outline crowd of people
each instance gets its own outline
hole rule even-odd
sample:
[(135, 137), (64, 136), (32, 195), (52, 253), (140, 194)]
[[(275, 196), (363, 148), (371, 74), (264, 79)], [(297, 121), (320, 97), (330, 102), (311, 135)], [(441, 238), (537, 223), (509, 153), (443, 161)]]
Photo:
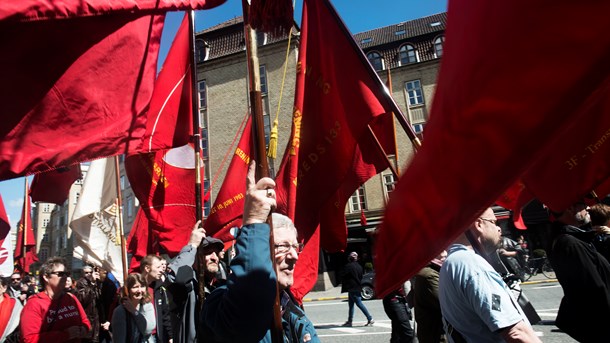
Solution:
[[(131, 343), (206, 342), (271, 342), (275, 337), (285, 342), (320, 342), (315, 327), (291, 293), (295, 267), (302, 249), (294, 224), (288, 217), (272, 212), (276, 205), (273, 179), (255, 180), (253, 162), (248, 171), (243, 222), (235, 243), (236, 253), (228, 264), (224, 258), (224, 242), (207, 235), (198, 221), (193, 228), (188, 242), (174, 259), (168, 261), (157, 255), (146, 256), (140, 263), (140, 273), (130, 273), (121, 288), (115, 276), (96, 267), (85, 265), (81, 271), (82, 277), (73, 281), (63, 258), (53, 257), (41, 265), (38, 278), (18, 273), (0, 279), (0, 342), (127, 342)], [(527, 245), (521, 236), (515, 242), (504, 239), (493, 210), (487, 207), (454, 242), (403, 285), (383, 298), (383, 307), (392, 324), (391, 342), (540, 342), (520, 304), (509, 288), (504, 276), (494, 265), (492, 255), (505, 263), (507, 257), (518, 258), (517, 251), (527, 256)], [(610, 206), (601, 204), (590, 207), (580, 202), (560, 213), (553, 213), (552, 236), (546, 251), (564, 292), (556, 323), (559, 328), (580, 342), (599, 342), (607, 337), (604, 320), (610, 315), (610, 264), (607, 259), (610, 241)], [(361, 299), (363, 268), (356, 252), (351, 252), (342, 274), (342, 290), (348, 293), (348, 319), (343, 326), (353, 326), (354, 306), (358, 307), (366, 318), (366, 327), (376, 323)], [(272, 218), (274, 243), (270, 244), (271, 227), (267, 223), (268, 217)]]

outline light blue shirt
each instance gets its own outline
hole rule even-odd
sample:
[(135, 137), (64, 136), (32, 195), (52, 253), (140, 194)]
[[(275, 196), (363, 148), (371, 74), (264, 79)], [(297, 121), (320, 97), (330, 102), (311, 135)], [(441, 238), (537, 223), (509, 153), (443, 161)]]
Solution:
[(448, 249), (448, 256), (441, 267), (439, 285), (439, 298), (443, 317), (450, 324), (469, 342), (505, 342), (498, 330), (511, 326), (522, 320), (529, 324), (529, 322), (501, 277), (486, 260), (464, 245), (454, 244)]

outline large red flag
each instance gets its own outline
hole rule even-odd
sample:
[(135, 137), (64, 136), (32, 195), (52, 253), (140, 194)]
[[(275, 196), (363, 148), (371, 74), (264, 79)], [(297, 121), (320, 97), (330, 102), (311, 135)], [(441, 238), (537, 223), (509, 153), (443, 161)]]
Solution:
[(252, 119), (249, 114), (240, 139), (240, 140), (230, 163), (224, 180), (209, 214), (204, 224), (207, 234), (227, 242), (235, 239), (235, 232), (231, 232), (232, 227), (241, 227), (245, 196), (245, 182), (252, 151), (252, 141), (251, 137), (252, 125)]
[(34, 176), (30, 190), (30, 195), (33, 202), (46, 202), (61, 205), (65, 202), (69, 195), (69, 191), (73, 183), (82, 177), (80, 163), (72, 166), (59, 168), (54, 170), (37, 174)]
[[(345, 249), (347, 234), (344, 212), (346, 201), (361, 184), (388, 166), (372, 138), (368, 125), (392, 110), (385, 92), (385, 88), (368, 63), (328, 1), (305, 1), (303, 6), (303, 13), (291, 138), (286, 150), (276, 178), (277, 188), (278, 210), (292, 218), (299, 232), (299, 238), (305, 242), (305, 249), (299, 258), (295, 273), (295, 285), (291, 288), (297, 299), (308, 293), (317, 280), (319, 245), (332, 252)], [(385, 148), (389, 151), (393, 151), (390, 146)]]
[[(0, 102), (4, 107), (0, 115), (3, 124), (0, 129), (0, 180), (71, 165), (76, 163), (119, 154), (150, 151), (149, 135), (160, 135), (158, 144), (151, 145), (153, 149), (174, 147), (186, 144), (188, 138), (168, 126), (171, 132), (153, 132), (155, 117), (148, 118), (147, 113), (156, 73), (159, 46), (165, 11), (183, 10), (220, 4), (224, 0), (206, 0), (122, 1), (89, 0), (86, 4), (77, 0), (45, 2), (29, 1), (5, 1), (0, 4), (0, 24), (3, 33), (0, 37), (0, 49), (6, 53), (0, 54)], [(42, 58), (45, 68), (38, 68)]]
[(135, 220), (127, 239), (127, 250), (132, 256), (129, 265), (129, 272), (131, 273), (140, 271), (140, 261), (146, 256), (150, 254), (158, 254), (160, 253), (157, 239), (149, 224), (148, 220), (144, 212), (141, 207), (137, 213)]
[(533, 195), (557, 211), (578, 199), (608, 176), (610, 160), (597, 156), (608, 156), (609, 145), (607, 141), (610, 116), (606, 107), (610, 80), (610, 38), (605, 33), (610, 24), (604, 17), (610, 8), (610, 3), (589, 1), (585, 5), (566, 2), (538, 2), (514, 1), (494, 4), (481, 0), (469, 1), (457, 0), (449, 3), (448, 24), (444, 53), (431, 115), (426, 131), (426, 142), (407, 169), (391, 196), (377, 240), (377, 289), (381, 296), (395, 288), (411, 276), (443, 249), (482, 211), (520, 178)]
[(26, 178), (25, 181), (25, 185), (24, 202), (16, 239), (16, 243), (14, 259), (20, 270), (29, 274), (30, 265), (38, 260), (36, 253), (36, 244), (33, 229), (31, 215), (31, 203), (28, 190), (28, 183)]
[[(155, 153), (132, 155), (128, 156), (125, 163), (125, 168), (133, 190), (141, 204), (141, 208), (146, 215), (150, 232), (158, 238), (160, 247), (173, 257), (187, 243), (196, 218), (195, 203), (195, 152), (191, 145), (187, 145), (169, 150), (161, 150)], [(185, 138), (192, 130), (191, 110), (192, 102), (189, 39), (189, 22), (186, 14), (177, 32), (162, 69), (155, 83), (155, 87), (150, 105), (149, 116), (155, 118), (148, 123), (150, 130), (156, 133), (163, 132), (166, 136), (178, 131)], [(149, 151), (160, 147), (155, 142), (152, 136), (145, 135)], [(145, 240), (139, 239), (137, 244), (148, 244)]]

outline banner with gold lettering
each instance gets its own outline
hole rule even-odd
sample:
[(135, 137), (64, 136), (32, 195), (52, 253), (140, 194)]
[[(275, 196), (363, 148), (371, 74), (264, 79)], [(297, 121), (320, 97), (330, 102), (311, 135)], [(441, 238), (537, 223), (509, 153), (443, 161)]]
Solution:
[[(148, 220), (150, 231), (155, 233), (159, 240), (160, 252), (166, 253), (172, 257), (176, 255), (185, 244), (186, 246), (196, 219), (195, 204), (195, 155), (194, 148), (189, 144), (181, 147), (155, 153), (134, 155), (126, 158), (125, 169), (135, 195), (140, 202), (140, 206)], [(203, 182), (200, 189), (203, 195)]]
[(70, 226), (73, 232), (74, 244), (74, 256), (84, 261), (101, 267), (113, 273), (122, 284), (123, 270), (121, 248), (121, 239), (118, 218), (117, 184), (114, 158), (94, 160), (88, 167), (80, 196), (76, 205)]
[(252, 150), (251, 139), (252, 124), (251, 116), (249, 115), (239, 142), (229, 166), (224, 180), (209, 214), (204, 224), (207, 234), (222, 240), (225, 242), (235, 239), (235, 230), (230, 230), (235, 227), (241, 227), (241, 222), (243, 213), (245, 189), (245, 181)]
[[(276, 178), (277, 188), (278, 210), (292, 218), (299, 232), (299, 239), (306, 243), (295, 270), (295, 284), (291, 289), (298, 300), (308, 293), (317, 280), (319, 249), (320, 245), (328, 251), (339, 251), (345, 248), (347, 240), (347, 230), (344, 212), (346, 201), (360, 185), (374, 175), (388, 167), (385, 157), (381, 155), (367, 127), (375, 122), (375, 132), (392, 132), (392, 126), (386, 130), (378, 119), (392, 110), (383, 85), (329, 2), (305, 0), (303, 6), (302, 30), (296, 83), (292, 133)], [(387, 152), (394, 152), (393, 147), (384, 147)]]

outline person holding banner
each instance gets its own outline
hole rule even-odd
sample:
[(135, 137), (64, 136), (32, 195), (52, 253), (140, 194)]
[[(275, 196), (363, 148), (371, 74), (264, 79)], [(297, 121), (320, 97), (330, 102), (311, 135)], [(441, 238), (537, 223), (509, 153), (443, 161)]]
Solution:
[(276, 213), (272, 214), (274, 242), (274, 255), (270, 250), (270, 227), (266, 222), (270, 212), (276, 207), (275, 190), (275, 182), (269, 178), (262, 178), (256, 183), (255, 178), (255, 164), (253, 160), (249, 167), (246, 183), (246, 192), (243, 217), (243, 226), (239, 231), (235, 244), (237, 253), (230, 266), (233, 273), (229, 275), (226, 285), (216, 288), (205, 301), (199, 320), (199, 334), (207, 342), (271, 342), (272, 335), (270, 326), (273, 322), (273, 311), (277, 288), (279, 286), (284, 342), (319, 342), (313, 323), (308, 319), (303, 310), (298, 306), (290, 292), (296, 263), (302, 247), (297, 240), (297, 232), (291, 220), (287, 217)]

